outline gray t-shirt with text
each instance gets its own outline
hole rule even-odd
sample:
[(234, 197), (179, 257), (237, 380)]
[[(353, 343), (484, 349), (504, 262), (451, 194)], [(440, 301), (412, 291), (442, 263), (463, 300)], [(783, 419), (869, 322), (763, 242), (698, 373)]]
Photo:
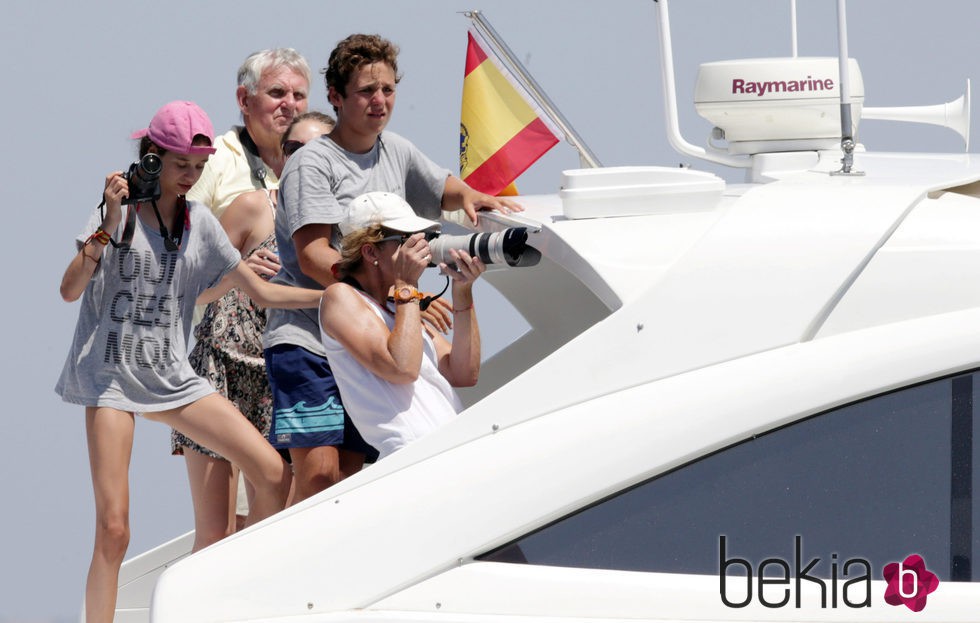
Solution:
[[(180, 247), (176, 252), (166, 251), (163, 237), (153, 228), (145, 227), (138, 216), (130, 248), (104, 247), (102, 258), (83, 294), (75, 335), (55, 391), (67, 402), (87, 406), (105, 406), (133, 412), (153, 412), (184, 406), (215, 391), (209, 382), (196, 374), (187, 361), (189, 338), (195, 301), (200, 293), (217, 283), (242, 260), (215, 217), (204, 205), (188, 202), (188, 215)], [(79, 248), (103, 221), (97, 209), (76, 241)], [(124, 221), (112, 235), (117, 242), (122, 236)]]

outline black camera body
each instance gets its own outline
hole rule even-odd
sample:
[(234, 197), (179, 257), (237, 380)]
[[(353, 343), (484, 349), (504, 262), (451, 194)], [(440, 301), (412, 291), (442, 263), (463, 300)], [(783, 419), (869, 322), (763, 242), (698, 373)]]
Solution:
[(440, 235), (429, 242), (432, 267), (444, 262), (448, 265), (455, 264), (449, 252), (453, 249), (466, 251), (469, 255), (480, 258), (485, 264), (499, 263), (514, 267), (535, 266), (541, 259), (541, 252), (527, 244), (528, 234), (526, 227), (515, 227), (492, 233), (478, 233), (462, 235)]
[(127, 180), (129, 187), (128, 197), (121, 202), (124, 205), (158, 200), (161, 194), (159, 179), (162, 169), (162, 161), (158, 155), (153, 153), (148, 153), (139, 160), (131, 164), (127, 172), (123, 173), (123, 177)]

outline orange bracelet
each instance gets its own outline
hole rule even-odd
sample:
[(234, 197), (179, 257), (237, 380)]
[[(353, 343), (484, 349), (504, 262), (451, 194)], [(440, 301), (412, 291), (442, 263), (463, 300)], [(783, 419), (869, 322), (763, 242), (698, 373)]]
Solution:
[(453, 313), (460, 313), (472, 310), (473, 309), (473, 305), (472, 302), (469, 306), (462, 308), (458, 309), (454, 308), (452, 309)]

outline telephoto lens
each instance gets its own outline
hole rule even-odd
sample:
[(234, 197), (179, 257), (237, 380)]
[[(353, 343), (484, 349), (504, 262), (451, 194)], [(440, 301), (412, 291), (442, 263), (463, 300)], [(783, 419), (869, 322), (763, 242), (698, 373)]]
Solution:
[(147, 153), (138, 161), (131, 164), (129, 169), (124, 175), (129, 185), (129, 195), (122, 204), (132, 204), (159, 199), (161, 193), (159, 185), (159, 179), (162, 168), (162, 162), (159, 156), (153, 153)]
[(498, 232), (461, 235), (441, 235), (429, 242), (429, 246), (432, 256), (431, 261), (434, 266), (442, 262), (452, 266), (455, 262), (449, 252), (453, 249), (465, 251), (473, 257), (477, 257), (486, 264), (505, 264), (516, 267), (534, 266), (540, 261), (541, 255), (538, 250), (527, 244), (528, 233), (526, 227), (517, 227), (503, 230)]

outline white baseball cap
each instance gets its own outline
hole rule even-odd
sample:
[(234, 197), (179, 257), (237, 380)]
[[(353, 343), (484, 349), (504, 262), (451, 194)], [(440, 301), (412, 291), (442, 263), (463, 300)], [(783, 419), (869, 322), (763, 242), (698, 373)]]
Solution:
[(356, 197), (350, 204), (346, 215), (338, 224), (341, 234), (346, 236), (354, 231), (376, 224), (382, 225), (385, 229), (402, 233), (412, 233), (422, 231), (438, 231), (441, 227), (440, 223), (417, 216), (411, 206), (401, 197), (395, 194), (386, 192), (370, 192)]

